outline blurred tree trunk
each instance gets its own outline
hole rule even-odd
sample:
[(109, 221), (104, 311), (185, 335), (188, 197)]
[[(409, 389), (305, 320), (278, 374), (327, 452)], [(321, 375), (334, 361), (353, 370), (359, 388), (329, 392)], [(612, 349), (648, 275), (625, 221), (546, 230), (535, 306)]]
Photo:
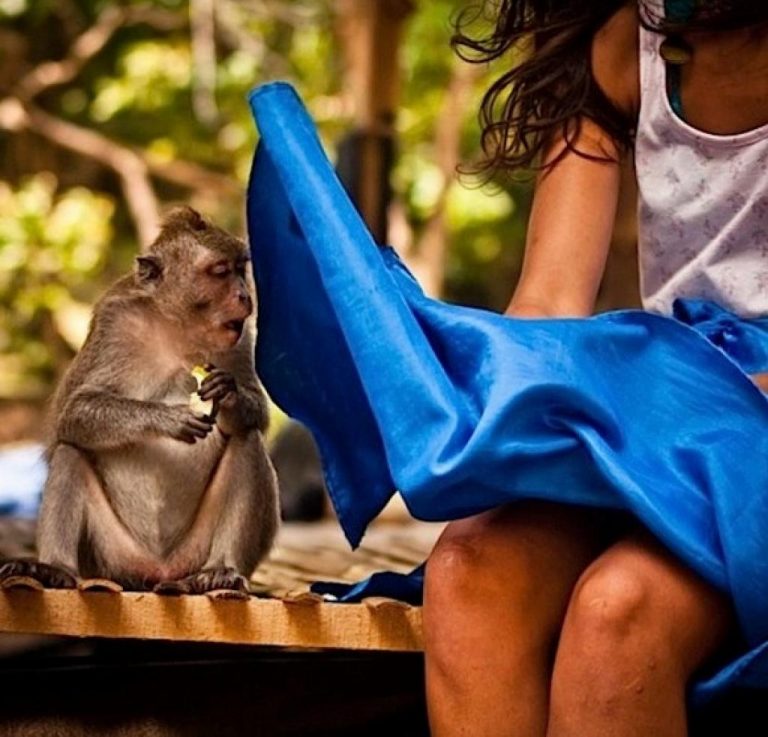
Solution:
[(358, 208), (377, 241), (381, 243), (387, 241), (387, 213), (390, 197), (389, 178), (393, 155), (396, 116), (400, 91), (399, 49), (404, 21), (414, 8), (412, 0), (336, 0), (337, 27), (344, 57), (344, 82), (345, 94), (351, 103), (355, 128), (342, 144), (340, 150), (340, 174)]
[(388, 225), (392, 226), (393, 240), (403, 258), (414, 272), (427, 293), (438, 296), (442, 291), (445, 275), (447, 236), (445, 213), (447, 198), (460, 158), (460, 138), (464, 115), (478, 70), (473, 66), (455, 63), (447, 86), (434, 135), (434, 149), (444, 181), (437, 202), (417, 240), (401, 206), (391, 202), (389, 175), (394, 156), (395, 121), (400, 93), (400, 73), (398, 54), (404, 21), (413, 8), (412, 0), (336, 0), (338, 28), (345, 60), (345, 92), (352, 104), (355, 129), (340, 145), (339, 172), (377, 242), (388, 241)]
[(456, 170), (460, 162), (461, 135), (463, 120), (479, 70), (476, 66), (457, 61), (453, 65), (450, 79), (445, 91), (434, 135), (434, 149), (437, 163), (442, 176), (442, 185), (439, 196), (419, 238), (410, 240), (409, 246), (403, 249), (402, 254), (427, 294), (436, 297), (442, 295), (445, 278), (448, 237), (448, 231), (445, 214), (449, 191), (455, 181)]
[(198, 120), (209, 128), (213, 128), (218, 121), (219, 115), (215, 94), (217, 69), (216, 60), (215, 25), (216, 25), (214, 0), (190, 0), (189, 5), (191, 45), (193, 54), (192, 97), (193, 109)]

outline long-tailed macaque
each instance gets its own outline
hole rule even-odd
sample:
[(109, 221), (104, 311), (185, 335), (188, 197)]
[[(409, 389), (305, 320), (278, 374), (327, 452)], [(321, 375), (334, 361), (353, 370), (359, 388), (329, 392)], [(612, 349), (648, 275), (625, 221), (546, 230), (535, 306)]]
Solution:
[[(6, 562), (0, 576), (31, 575), (50, 587), (74, 586), (76, 576), (110, 578), (128, 587), (198, 593), (219, 588), (246, 589), (247, 577), (272, 544), (278, 521), (276, 479), (261, 436), (267, 424), (267, 404), (254, 370), (254, 290), (244, 243), (203, 219), (192, 208), (177, 208), (167, 216), (159, 235), (146, 254), (137, 259), (135, 271), (116, 282), (97, 304), (86, 342), (58, 388), (52, 407), (52, 440), (48, 453), (50, 471), (44, 491), (38, 526), (39, 561)], [(197, 387), (189, 369), (205, 364), (210, 372), (200, 386), (199, 399), (214, 402), (210, 416), (190, 410), (190, 394)]]

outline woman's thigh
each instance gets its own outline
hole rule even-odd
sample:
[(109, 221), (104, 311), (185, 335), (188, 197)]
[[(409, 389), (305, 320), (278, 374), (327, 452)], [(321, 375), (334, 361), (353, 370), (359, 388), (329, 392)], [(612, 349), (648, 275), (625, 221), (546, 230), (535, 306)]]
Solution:
[(534, 502), (515, 504), (448, 525), (427, 564), (423, 615), (426, 662), (426, 686), (431, 728), (434, 735), (543, 735), (545, 730), (552, 654), (572, 588), (582, 571), (600, 550), (599, 513), (547, 503)]

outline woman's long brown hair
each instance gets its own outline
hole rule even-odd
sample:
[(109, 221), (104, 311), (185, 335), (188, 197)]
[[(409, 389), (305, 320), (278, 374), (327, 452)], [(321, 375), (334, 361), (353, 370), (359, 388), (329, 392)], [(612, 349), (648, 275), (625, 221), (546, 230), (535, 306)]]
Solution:
[[(611, 103), (596, 84), (591, 71), (591, 50), (593, 37), (599, 28), (625, 4), (628, 0), (497, 0), (469, 7), (459, 15), (451, 44), (460, 56), (469, 62), (486, 63), (505, 57), (510, 58), (511, 67), (495, 80), (484, 96), (480, 107), (481, 141), (485, 159), (476, 169), (489, 175), (498, 170), (528, 170), (538, 167), (543, 150), (554, 135), (563, 135), (567, 149), (575, 150), (581, 123), (585, 119), (592, 119), (611, 137), (621, 151), (628, 149), (633, 141), (634, 122)], [(721, 30), (768, 22), (768, 3), (751, 0), (672, 0), (680, 10), (677, 16), (661, 13), (662, 0), (639, 0), (641, 22), (650, 29), (671, 34), (692, 30)], [(472, 28), (490, 19), (491, 28), (478, 36), (472, 35)]]

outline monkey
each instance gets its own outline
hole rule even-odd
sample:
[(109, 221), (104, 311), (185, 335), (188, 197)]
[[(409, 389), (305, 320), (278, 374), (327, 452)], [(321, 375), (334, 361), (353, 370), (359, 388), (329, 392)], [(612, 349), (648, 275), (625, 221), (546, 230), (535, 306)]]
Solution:
[[(0, 577), (29, 574), (50, 588), (75, 587), (78, 578), (109, 578), (127, 588), (172, 593), (199, 593), (222, 588), (246, 592), (248, 578), (273, 543), (279, 519), (276, 477), (262, 438), (269, 419), (266, 398), (255, 372), (255, 288), (246, 245), (187, 206), (170, 210), (148, 251), (137, 258), (133, 272), (121, 278), (96, 302), (86, 341), (60, 383), (52, 401), (52, 438), (47, 451), (49, 470), (38, 517), (37, 560), (8, 562), (0, 568)], [(196, 386), (189, 369), (206, 363), (210, 371), (199, 388), (200, 400), (214, 400), (210, 416), (191, 411), (189, 403), (190, 390)]]

